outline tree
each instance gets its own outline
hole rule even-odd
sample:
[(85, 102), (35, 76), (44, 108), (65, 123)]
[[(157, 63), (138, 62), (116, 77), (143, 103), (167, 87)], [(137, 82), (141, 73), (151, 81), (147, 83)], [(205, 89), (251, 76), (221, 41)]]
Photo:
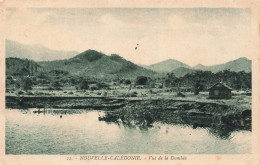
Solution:
[(200, 94), (198, 93), (203, 90), (203, 85), (200, 84), (200, 81), (198, 81), (194, 86), (194, 94), (196, 95)]
[(79, 84), (79, 89), (84, 90), (89, 89), (89, 84), (87, 80), (82, 80)]
[(49, 89), (60, 90), (62, 86), (58, 80), (54, 81), (50, 84), (50, 85)]
[(26, 91), (29, 90), (33, 89), (32, 88), (33, 82), (30, 77), (26, 77), (20, 80), (21, 88)]
[(6, 87), (10, 86), (14, 84), (14, 81), (12, 77), (11, 76), (7, 76), (6, 79)]
[(60, 77), (64, 76), (69, 75), (69, 72), (68, 71), (60, 70), (51, 70), (50, 72), (49, 70), (49, 75), (52, 76), (56, 77)]
[(144, 76), (138, 76), (136, 80), (136, 84), (139, 85), (146, 85), (148, 78)]
[(164, 80), (165, 86), (169, 87), (173, 87), (177, 86), (178, 80), (178, 78), (172, 73), (167, 73), (167, 75), (165, 81)]
[(97, 88), (100, 89), (110, 89), (108, 84), (101, 82), (100, 82), (96, 84)]
[(37, 73), (36, 77), (42, 79), (48, 79), (49, 77), (48, 78), (48, 73), (43, 71), (41, 71)]
[(127, 85), (131, 84), (131, 82), (128, 78), (126, 81), (125, 79), (125, 84)]

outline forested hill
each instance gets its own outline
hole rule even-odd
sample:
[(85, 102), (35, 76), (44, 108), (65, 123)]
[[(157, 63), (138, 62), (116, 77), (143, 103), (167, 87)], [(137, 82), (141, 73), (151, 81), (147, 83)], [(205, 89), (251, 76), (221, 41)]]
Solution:
[(243, 57), (235, 60), (230, 61), (226, 63), (217, 65), (209, 66), (205, 66), (200, 64), (194, 67), (193, 69), (203, 70), (206, 71), (210, 71), (215, 73), (221, 71), (228, 70), (236, 72), (244, 71), (245, 72), (251, 72), (251, 69), (252, 61), (246, 58), (247, 57)]
[(71, 74), (83, 76), (93, 77), (100, 78), (135, 78), (138, 76), (145, 75), (151, 77), (156, 76), (156, 73), (152, 71), (139, 66), (131, 62), (124, 59), (118, 55), (114, 54), (108, 56), (100, 52), (93, 50), (88, 50), (83, 52), (72, 58), (66, 60), (62, 60), (43, 62), (39, 62), (38, 64), (43, 67), (45, 71), (57, 70), (61, 70), (69, 72)]
[(147, 68), (157, 72), (161, 73), (165, 72), (163, 73), (171, 72), (171, 71), (180, 67), (185, 68), (189, 68), (191, 67), (179, 61), (173, 59), (169, 59), (158, 63), (153, 64), (146, 67)]
[(37, 74), (37, 72), (42, 71), (42, 67), (38, 64), (35, 62), (31, 60), (25, 59), (15, 58), (11, 57), (6, 59), (6, 75), (17, 76), (33, 76)]
[(186, 74), (193, 73), (199, 70), (190, 69), (192, 68), (179, 67), (179, 68), (173, 70), (169, 73), (173, 73), (176, 77), (182, 77), (186, 75)]

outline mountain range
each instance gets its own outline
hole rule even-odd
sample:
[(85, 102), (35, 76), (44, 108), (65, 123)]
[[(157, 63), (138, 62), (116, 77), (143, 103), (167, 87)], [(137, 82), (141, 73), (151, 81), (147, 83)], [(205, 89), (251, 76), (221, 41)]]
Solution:
[[(7, 73), (14, 73), (22, 68), (25, 72), (25, 67), (29, 66), (33, 68), (39, 68), (44, 71), (59, 70), (67, 71), (71, 74), (85, 76), (90, 76), (100, 78), (135, 78), (142, 75), (149, 76), (157, 76), (164, 75), (167, 73), (174, 73), (178, 77), (184, 76), (184, 75), (198, 71), (198, 70), (216, 72), (227, 70), (238, 72), (240, 71), (251, 72), (251, 60), (244, 57), (223, 64), (210, 66), (205, 66), (200, 64), (194, 67), (192, 67), (182, 62), (173, 59), (169, 59), (158, 63), (147, 66), (141, 65), (143, 66), (137, 65), (123, 58), (116, 54), (106, 55), (95, 50), (87, 50), (81, 53), (71, 51), (68, 52), (52, 50), (39, 45), (26, 45), (10, 40), (6, 40), (6, 55)], [(23, 62), (24, 58), (30, 59)], [(16, 58), (8, 58), (10, 57), (18, 57)], [(32, 69), (33, 73), (36, 71)], [(31, 71), (27, 73), (31, 73)]]
[(147, 66), (145, 67), (148, 69), (155, 71), (159, 73), (164, 73), (171, 72), (171, 71), (180, 67), (187, 68), (191, 68), (191, 67), (179, 61), (173, 59), (169, 59), (158, 63)]
[(41, 45), (28, 45), (22, 44), (18, 42), (10, 40), (6, 40), (5, 44), (6, 46), (6, 58), (9, 57), (25, 58), (36, 61), (47, 61), (65, 59), (70, 58), (78, 54), (80, 53), (76, 51), (59, 51), (50, 49), (45, 47)]
[(190, 66), (176, 60), (171, 59), (167, 60), (154, 64), (147, 66), (144, 67), (152, 70), (156, 72), (163, 73), (167, 73), (171, 72), (174, 73), (178, 78), (180, 75), (184, 75), (188, 73), (191, 73), (197, 70), (208, 71), (210, 71), (214, 73), (225, 70), (228, 70), (236, 72), (243, 71), (247, 72), (251, 72), (251, 60), (247, 59), (246, 57), (242, 57), (232, 61), (227, 62), (227, 63), (209, 66), (205, 66), (201, 64), (199, 64), (194, 67), (190, 67)]
[(116, 54), (112, 54), (109, 56), (97, 51), (93, 50), (88, 50), (83, 52), (72, 58), (65, 60), (60, 60), (44, 62), (37, 63), (48, 71), (53, 70), (62, 70), (70, 72), (72, 74), (85, 76), (89, 76), (101, 78), (134, 78), (142, 75), (153, 76), (157, 74), (155, 72), (144, 68), (124, 59)]
[(211, 71), (215, 73), (224, 70), (228, 70), (238, 72), (240, 71), (251, 72), (251, 67), (252, 63), (251, 60), (247, 59), (246, 57), (242, 57), (232, 61), (222, 64), (210, 66), (205, 66), (200, 64), (195, 66), (193, 69), (201, 70), (206, 71)]

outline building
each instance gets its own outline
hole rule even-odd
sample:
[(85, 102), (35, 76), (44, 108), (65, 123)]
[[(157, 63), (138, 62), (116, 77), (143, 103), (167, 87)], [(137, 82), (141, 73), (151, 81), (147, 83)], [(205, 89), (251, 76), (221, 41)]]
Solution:
[(208, 89), (209, 91), (209, 98), (212, 99), (229, 99), (231, 98), (231, 94), (232, 88), (231, 88), (225, 84), (221, 82), (219, 82), (217, 83)]

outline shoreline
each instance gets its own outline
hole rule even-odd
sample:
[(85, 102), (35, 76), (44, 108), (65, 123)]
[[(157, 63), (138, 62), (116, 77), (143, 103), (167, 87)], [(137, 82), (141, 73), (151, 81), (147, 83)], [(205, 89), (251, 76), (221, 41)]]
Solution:
[[(43, 108), (42, 106), (45, 101), (52, 108), (56, 108), (60, 107), (57, 105), (53, 105), (58, 102), (56, 101), (68, 100), (66, 101), (79, 100), (85, 100), (86, 104), (90, 102), (92, 100), (99, 100), (101, 104), (103, 103), (112, 105), (111, 106), (111, 107), (117, 103), (121, 102), (122, 103), (132, 102), (149, 101), (159, 101), (164, 100), (176, 102), (183, 102), (200, 103), (215, 104), (222, 105), (226, 105), (228, 100), (221, 100), (213, 99), (199, 100), (192, 98), (178, 98), (174, 97), (174, 98), (170, 97), (164, 98), (166, 97), (133, 97), (125, 98), (127, 97), (105, 96), (47, 96), (38, 96), (22, 95), (16, 96), (18, 95), (6, 95), (6, 108), (10, 107), (11, 108), (15, 105), (20, 105), (25, 106), (29, 108), (39, 108), (37, 107)], [(82, 109), (73, 106), (69, 106), (65, 109)], [(96, 106), (94, 105), (86, 105), (89, 106)], [(36, 103), (34, 104), (29, 104), (31, 103)], [(106, 107), (104, 104), (104, 108)], [(99, 106), (102, 107), (102, 105)]]
[(44, 96), (6, 96), (6, 108), (17, 109), (37, 108), (79, 110), (77, 109), (96, 110), (104, 110), (105, 116), (98, 119), (108, 122), (113, 122), (131, 127), (136, 126), (144, 128), (152, 125), (152, 123), (157, 121), (169, 124), (185, 124), (190, 125), (194, 128), (201, 127), (207, 128), (213, 132), (221, 136), (229, 136), (231, 132), (238, 130), (247, 130), (251, 131), (252, 123), (251, 109), (250, 106), (242, 106), (234, 104), (229, 105), (228, 102), (233, 100), (207, 100), (203, 101), (184, 98), (154, 98), (148, 97), (144, 98), (132, 97), (128, 98), (118, 97), (105, 97), (101, 96), (93, 97), (86, 96), (82, 97)]

